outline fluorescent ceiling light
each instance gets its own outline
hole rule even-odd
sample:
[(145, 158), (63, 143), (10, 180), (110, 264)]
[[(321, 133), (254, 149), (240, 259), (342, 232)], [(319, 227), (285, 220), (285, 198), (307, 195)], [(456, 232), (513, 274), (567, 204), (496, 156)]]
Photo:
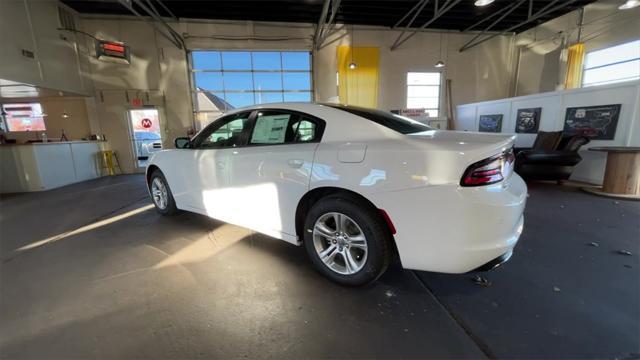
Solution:
[(627, 0), (625, 3), (618, 7), (622, 10), (631, 9), (640, 6), (640, 0)]
[(494, 2), (494, 0), (476, 0), (474, 4), (474, 5), (479, 7), (488, 5)]

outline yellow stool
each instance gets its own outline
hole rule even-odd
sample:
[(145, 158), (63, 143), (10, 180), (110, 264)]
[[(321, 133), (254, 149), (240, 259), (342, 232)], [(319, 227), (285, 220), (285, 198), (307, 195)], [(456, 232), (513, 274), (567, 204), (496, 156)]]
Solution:
[(121, 169), (117, 155), (114, 151), (110, 150), (100, 151), (98, 155), (100, 159), (100, 174), (102, 175), (104, 169), (106, 169), (109, 176), (116, 175), (115, 168), (117, 168), (122, 175), (122, 169)]

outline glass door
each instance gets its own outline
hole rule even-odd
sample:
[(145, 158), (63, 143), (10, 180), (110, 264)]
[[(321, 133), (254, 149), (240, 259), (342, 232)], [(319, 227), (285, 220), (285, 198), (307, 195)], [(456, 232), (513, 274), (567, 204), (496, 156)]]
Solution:
[(131, 138), (134, 155), (134, 160), (137, 168), (146, 168), (149, 157), (155, 152), (162, 150), (162, 143), (160, 122), (158, 109), (154, 108), (145, 108), (143, 109), (132, 109), (128, 112), (130, 124)]

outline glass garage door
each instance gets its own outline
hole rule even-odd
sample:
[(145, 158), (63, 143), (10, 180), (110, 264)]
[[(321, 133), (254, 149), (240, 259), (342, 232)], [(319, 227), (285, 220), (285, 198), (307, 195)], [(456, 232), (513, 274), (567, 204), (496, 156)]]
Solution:
[(311, 53), (307, 51), (191, 51), (191, 57), (192, 83), (198, 123), (202, 127), (223, 113), (231, 109), (263, 103), (284, 102), (309, 102), (313, 100), (312, 83)]

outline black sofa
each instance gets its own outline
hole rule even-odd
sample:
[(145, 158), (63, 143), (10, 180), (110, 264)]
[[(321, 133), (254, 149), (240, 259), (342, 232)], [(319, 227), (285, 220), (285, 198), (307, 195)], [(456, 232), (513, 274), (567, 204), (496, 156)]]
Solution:
[(578, 153), (579, 149), (590, 141), (587, 137), (579, 135), (568, 137), (563, 137), (561, 131), (548, 133), (540, 132), (532, 149), (516, 149), (516, 154), (515, 171), (526, 180), (546, 180), (557, 181), (566, 180), (571, 176), (574, 166), (578, 164), (582, 159)]

